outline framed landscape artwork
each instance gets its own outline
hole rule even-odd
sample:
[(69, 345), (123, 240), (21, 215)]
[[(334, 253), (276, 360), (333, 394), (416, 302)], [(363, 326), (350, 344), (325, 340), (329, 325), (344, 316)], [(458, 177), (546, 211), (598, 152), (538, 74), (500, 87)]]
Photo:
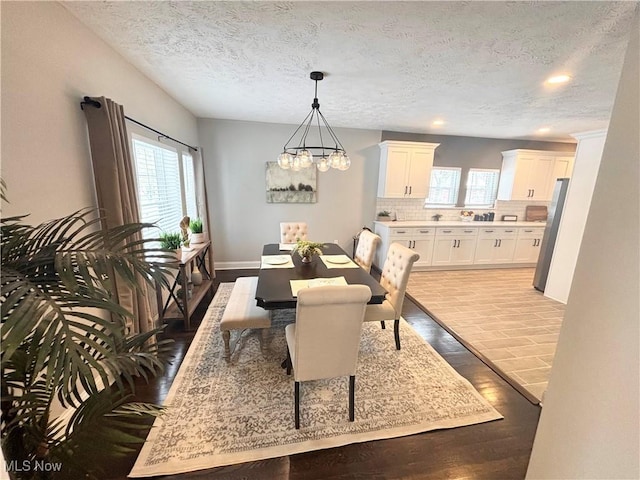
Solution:
[(266, 162), (266, 193), (267, 203), (315, 203), (317, 190), (317, 170), (314, 166), (296, 171), (290, 169), (285, 170), (278, 166), (277, 162)]

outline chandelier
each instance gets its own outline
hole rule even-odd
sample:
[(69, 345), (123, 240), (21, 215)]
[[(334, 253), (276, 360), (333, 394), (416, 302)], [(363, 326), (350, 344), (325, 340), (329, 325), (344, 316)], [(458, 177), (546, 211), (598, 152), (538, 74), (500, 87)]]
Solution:
[[(277, 162), (282, 169), (290, 169), (296, 171), (311, 167), (315, 164), (319, 171), (325, 172), (332, 168), (344, 171), (350, 167), (351, 162), (344, 148), (320, 111), (320, 106), (317, 96), (317, 82), (323, 80), (324, 73), (315, 71), (310, 73), (310, 78), (315, 81), (315, 94), (311, 111), (289, 139), (284, 146), (283, 151), (278, 157)], [(307, 135), (317, 126), (319, 146), (313, 146), (307, 145)], [(322, 134), (321, 121), (328, 133), (333, 146), (325, 146)], [(298, 140), (294, 138), (300, 133)]]

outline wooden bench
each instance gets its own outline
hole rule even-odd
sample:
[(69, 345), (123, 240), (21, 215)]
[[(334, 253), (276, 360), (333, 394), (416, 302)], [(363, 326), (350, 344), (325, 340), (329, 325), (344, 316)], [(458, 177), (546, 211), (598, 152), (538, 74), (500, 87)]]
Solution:
[(225, 353), (225, 359), (229, 362), (231, 354), (230, 342), (231, 336), (231, 330), (244, 330), (250, 328), (258, 328), (262, 329), (263, 344), (268, 329), (271, 325), (271, 320), (269, 311), (257, 306), (255, 297), (258, 277), (240, 277), (236, 281), (229, 299), (222, 316), (220, 327), (224, 341)]

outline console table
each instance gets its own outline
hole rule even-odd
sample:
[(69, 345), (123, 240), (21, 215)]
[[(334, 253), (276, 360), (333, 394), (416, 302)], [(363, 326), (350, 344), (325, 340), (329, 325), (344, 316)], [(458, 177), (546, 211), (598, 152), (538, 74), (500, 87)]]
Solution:
[[(181, 258), (176, 275), (170, 284), (168, 297), (164, 301), (162, 285), (156, 284), (156, 293), (158, 309), (158, 317), (160, 324), (167, 319), (183, 319), (186, 331), (190, 329), (190, 320), (191, 316), (204, 297), (211, 291), (213, 282), (207, 268), (208, 258), (210, 254), (210, 241), (199, 244), (194, 244), (188, 249), (183, 249)], [(202, 284), (194, 285), (191, 281), (191, 275), (196, 269), (202, 274)]]

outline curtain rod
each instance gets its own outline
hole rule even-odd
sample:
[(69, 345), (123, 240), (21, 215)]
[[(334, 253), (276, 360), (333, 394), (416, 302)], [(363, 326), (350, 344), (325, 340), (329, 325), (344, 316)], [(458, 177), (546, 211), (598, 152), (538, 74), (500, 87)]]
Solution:
[[(187, 144), (182, 142), (167, 135), (151, 127), (140, 122), (125, 115), (125, 119), (126, 119), (144, 128), (154, 132), (163, 137), (185, 146), (195, 151), (198, 151), (198, 148)], [(102, 106), (100, 102), (92, 99), (91, 97), (85, 96), (83, 101), (80, 104), (82, 109), (84, 109), (84, 105), (88, 104), (97, 108), (101, 108)]]

